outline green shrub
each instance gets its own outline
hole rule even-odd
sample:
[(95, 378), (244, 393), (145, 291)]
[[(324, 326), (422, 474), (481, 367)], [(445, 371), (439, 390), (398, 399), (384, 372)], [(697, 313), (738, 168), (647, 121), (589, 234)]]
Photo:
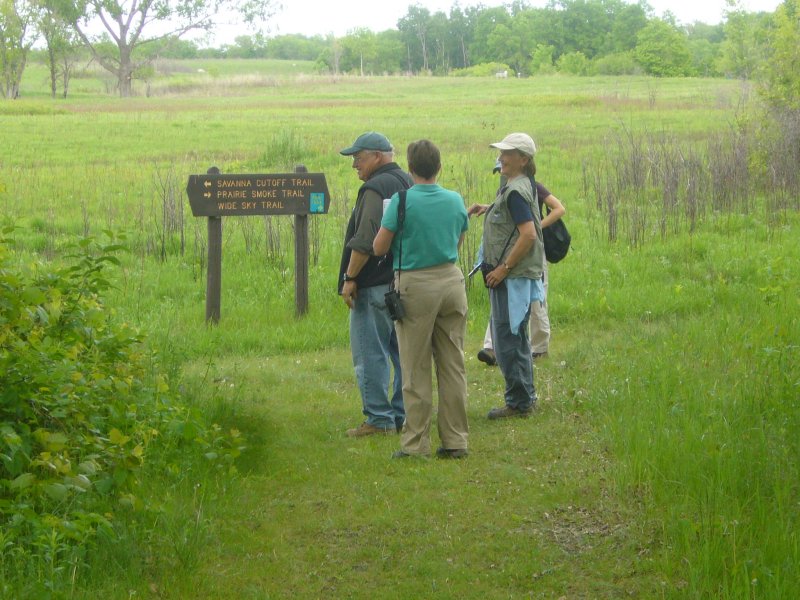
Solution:
[(23, 269), (12, 264), (9, 240), (0, 239), (0, 514), (1, 582), (31, 577), (46, 581), (45, 590), (57, 587), (57, 581), (82, 564), (98, 535), (114, 539), (117, 516), (158, 510), (146, 498), (144, 483), (151, 477), (182, 473), (204, 462), (229, 471), (241, 449), (237, 431), (225, 435), (218, 426), (209, 426), (197, 410), (183, 405), (169, 387), (168, 379), (138, 333), (125, 324), (116, 324), (101, 295), (111, 286), (105, 274), (105, 266), (119, 263), (114, 254), (124, 248), (108, 234), (112, 242), (104, 246), (91, 239), (80, 240), (66, 268), (46, 268), (40, 262)]
[(556, 64), (559, 72), (575, 75), (586, 75), (589, 65), (589, 60), (581, 51), (561, 55)]
[(634, 75), (642, 73), (642, 69), (635, 60), (631, 52), (622, 52), (608, 55), (598, 58), (593, 61), (591, 70), (598, 75)]

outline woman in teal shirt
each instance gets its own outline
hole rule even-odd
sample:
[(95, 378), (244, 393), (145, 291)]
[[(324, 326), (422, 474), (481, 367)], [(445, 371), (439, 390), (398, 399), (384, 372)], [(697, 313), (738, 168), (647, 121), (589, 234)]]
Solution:
[(463, 346), (466, 329), (467, 301), (463, 274), (457, 264), (458, 251), (468, 226), (468, 217), (463, 199), (458, 193), (439, 186), (435, 181), (442, 167), (438, 148), (427, 139), (409, 144), (407, 152), (409, 171), (415, 184), (406, 193), (403, 223), (398, 220), (399, 194), (393, 196), (386, 210), (373, 246), (375, 255), (384, 255), (391, 249), (395, 274), (395, 287), (399, 291), (405, 314), (396, 324), (402, 370), (403, 390), (406, 418), (401, 437), (401, 448), (392, 457), (425, 456), (430, 454), (430, 431), (433, 414), (431, 363), (435, 361), (438, 386), (438, 429), (441, 445), (436, 454), (442, 458), (461, 458), (468, 454), (468, 425), (466, 411), (467, 388)]

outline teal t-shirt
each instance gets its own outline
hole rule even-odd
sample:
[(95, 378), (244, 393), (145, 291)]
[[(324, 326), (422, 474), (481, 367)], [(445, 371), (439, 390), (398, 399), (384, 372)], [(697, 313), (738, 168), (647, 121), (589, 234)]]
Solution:
[[(461, 236), (468, 228), (468, 216), (463, 199), (457, 192), (445, 189), (437, 184), (416, 184), (407, 191), (405, 219), (401, 234), (397, 235), (398, 225), (397, 213), (399, 204), (399, 194), (393, 195), (382, 219), (381, 225), (396, 234), (392, 243), (393, 269), (413, 270), (431, 267), (447, 263), (455, 263), (458, 258), (458, 243)], [(402, 236), (402, 265), (400, 265), (400, 240)]]

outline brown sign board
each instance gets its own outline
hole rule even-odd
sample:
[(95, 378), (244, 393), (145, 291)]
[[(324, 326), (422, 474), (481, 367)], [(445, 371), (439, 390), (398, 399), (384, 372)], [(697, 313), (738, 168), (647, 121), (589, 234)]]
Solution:
[(282, 174), (216, 174), (190, 175), (186, 189), (193, 216), (270, 215), (294, 215), (325, 214), (329, 211), (330, 198), (324, 174), (320, 173), (284, 173)]

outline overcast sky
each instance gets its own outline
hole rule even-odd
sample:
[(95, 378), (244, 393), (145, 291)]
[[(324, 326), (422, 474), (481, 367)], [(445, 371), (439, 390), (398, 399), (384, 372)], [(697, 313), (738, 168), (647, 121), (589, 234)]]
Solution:
[[(346, 34), (356, 28), (366, 28), (376, 32), (396, 28), (397, 21), (406, 14), (409, 6), (416, 4), (424, 7), (433, 12), (442, 11), (448, 14), (456, 0), (419, 0), (415, 1), (399, 0), (283, 0), (284, 8), (272, 19), (270, 36), (275, 35), (296, 33), (310, 36), (319, 34), (324, 35), (331, 33), (338, 37)], [(711, 24), (721, 23), (727, 5), (725, 0), (647, 0), (657, 16), (662, 16), (665, 11), (670, 10), (680, 23), (688, 24), (699, 21)], [(746, 11), (774, 11), (782, 0), (739, 0)], [(510, 0), (462, 0), (458, 3), (463, 7), (481, 4), (485, 6), (499, 6), (510, 3)], [(535, 7), (545, 7), (548, 0), (528, 0), (528, 5)], [(250, 32), (240, 30), (228, 40), (232, 42), (235, 35), (246, 35)]]

